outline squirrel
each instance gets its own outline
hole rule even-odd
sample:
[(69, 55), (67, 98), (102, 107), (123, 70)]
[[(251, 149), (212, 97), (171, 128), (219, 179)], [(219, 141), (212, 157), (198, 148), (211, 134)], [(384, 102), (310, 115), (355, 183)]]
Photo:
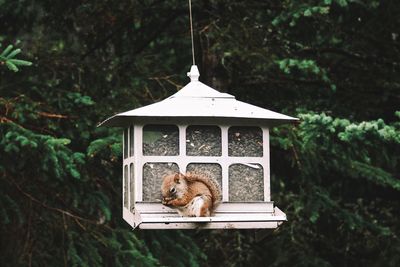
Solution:
[(189, 173), (183, 174), (178, 173), (174, 174), (171, 174), (164, 177), (161, 188), (163, 199), (161, 203), (172, 208), (177, 209), (178, 213), (183, 216), (196, 217), (207, 217), (211, 215), (221, 200), (221, 191), (218, 182), (214, 179), (205, 175), (197, 173)]

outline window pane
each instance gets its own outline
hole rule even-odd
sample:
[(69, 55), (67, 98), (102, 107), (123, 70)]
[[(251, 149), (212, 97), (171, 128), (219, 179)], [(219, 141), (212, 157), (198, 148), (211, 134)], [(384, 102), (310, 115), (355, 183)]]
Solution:
[(217, 126), (188, 126), (186, 132), (186, 145), (187, 155), (192, 156), (221, 156), (221, 129)]
[(192, 163), (187, 166), (186, 172), (194, 172), (208, 176), (214, 178), (219, 184), (222, 189), (222, 169), (220, 165), (219, 164), (209, 163)]
[(230, 127), (228, 133), (228, 142), (229, 140), (228, 149), (228, 156), (249, 157), (263, 157), (263, 145), (262, 130), (258, 127)]
[(130, 143), (129, 148), (130, 148), (129, 151), (130, 156), (133, 156), (134, 154), (134, 128), (135, 127), (131, 126), (129, 132), (130, 133), (129, 138), (129, 145)]
[(257, 164), (234, 164), (229, 167), (229, 201), (242, 201), (246, 202), (259, 201), (264, 201), (264, 184), (263, 169), (261, 165)]
[(177, 164), (173, 163), (146, 163), (143, 168), (143, 201), (149, 201), (153, 202), (155, 201), (160, 202), (162, 198), (161, 190), (162, 178), (166, 175), (179, 172), (179, 168)]
[(148, 125), (143, 128), (143, 155), (148, 156), (175, 156), (179, 154), (179, 131), (177, 126), (171, 125)]
[(132, 162), (130, 165), (130, 197), (130, 208), (131, 212), (133, 207), (134, 207), (135, 202), (134, 198), (135, 194), (134, 189), (135, 182), (134, 178), (134, 165)]
[(124, 204), (124, 207), (128, 208), (128, 167), (129, 166), (125, 165), (124, 170), (124, 187), (123, 191), (124, 190), (123, 195), (124, 201), (123, 199)]
[(126, 128), (125, 130), (124, 128), (123, 139), (123, 157), (126, 158), (128, 157), (128, 128)]

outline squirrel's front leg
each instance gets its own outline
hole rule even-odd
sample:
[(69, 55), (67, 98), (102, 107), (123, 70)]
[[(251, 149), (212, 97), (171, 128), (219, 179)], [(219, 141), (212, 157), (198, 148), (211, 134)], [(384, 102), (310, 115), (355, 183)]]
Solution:
[(177, 198), (170, 200), (167, 205), (176, 206), (185, 206), (187, 204), (187, 200), (184, 198)]

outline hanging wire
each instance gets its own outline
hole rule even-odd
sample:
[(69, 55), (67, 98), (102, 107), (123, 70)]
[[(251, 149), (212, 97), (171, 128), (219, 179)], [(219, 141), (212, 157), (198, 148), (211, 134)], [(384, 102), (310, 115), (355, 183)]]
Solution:
[(193, 65), (195, 65), (195, 55), (194, 46), (193, 29), (192, 15), (191, 0), (189, 0), (189, 9), (190, 25), (191, 36), (192, 52), (192, 57)]

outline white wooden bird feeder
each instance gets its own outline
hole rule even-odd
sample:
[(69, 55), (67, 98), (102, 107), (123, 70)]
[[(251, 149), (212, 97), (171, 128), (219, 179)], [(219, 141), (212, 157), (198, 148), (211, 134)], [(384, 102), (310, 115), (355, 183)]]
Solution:
[[(236, 100), (234, 96), (226, 93), (221, 93), (200, 82), (198, 69), (194, 64), (188, 74), (192, 81), (176, 93), (160, 102), (115, 115), (101, 123), (101, 126), (124, 127), (123, 145), (123, 217), (133, 228), (152, 229), (182, 229), (203, 228), (207, 229), (228, 228), (276, 228), (286, 219), (286, 215), (271, 201), (270, 182), (269, 133), (270, 127), (297, 119)], [(196, 171), (213, 177), (219, 182), (222, 189), (222, 201), (212, 217), (182, 217), (174, 210), (161, 204), (161, 183), (164, 175), (176, 172), (183, 172)]]

